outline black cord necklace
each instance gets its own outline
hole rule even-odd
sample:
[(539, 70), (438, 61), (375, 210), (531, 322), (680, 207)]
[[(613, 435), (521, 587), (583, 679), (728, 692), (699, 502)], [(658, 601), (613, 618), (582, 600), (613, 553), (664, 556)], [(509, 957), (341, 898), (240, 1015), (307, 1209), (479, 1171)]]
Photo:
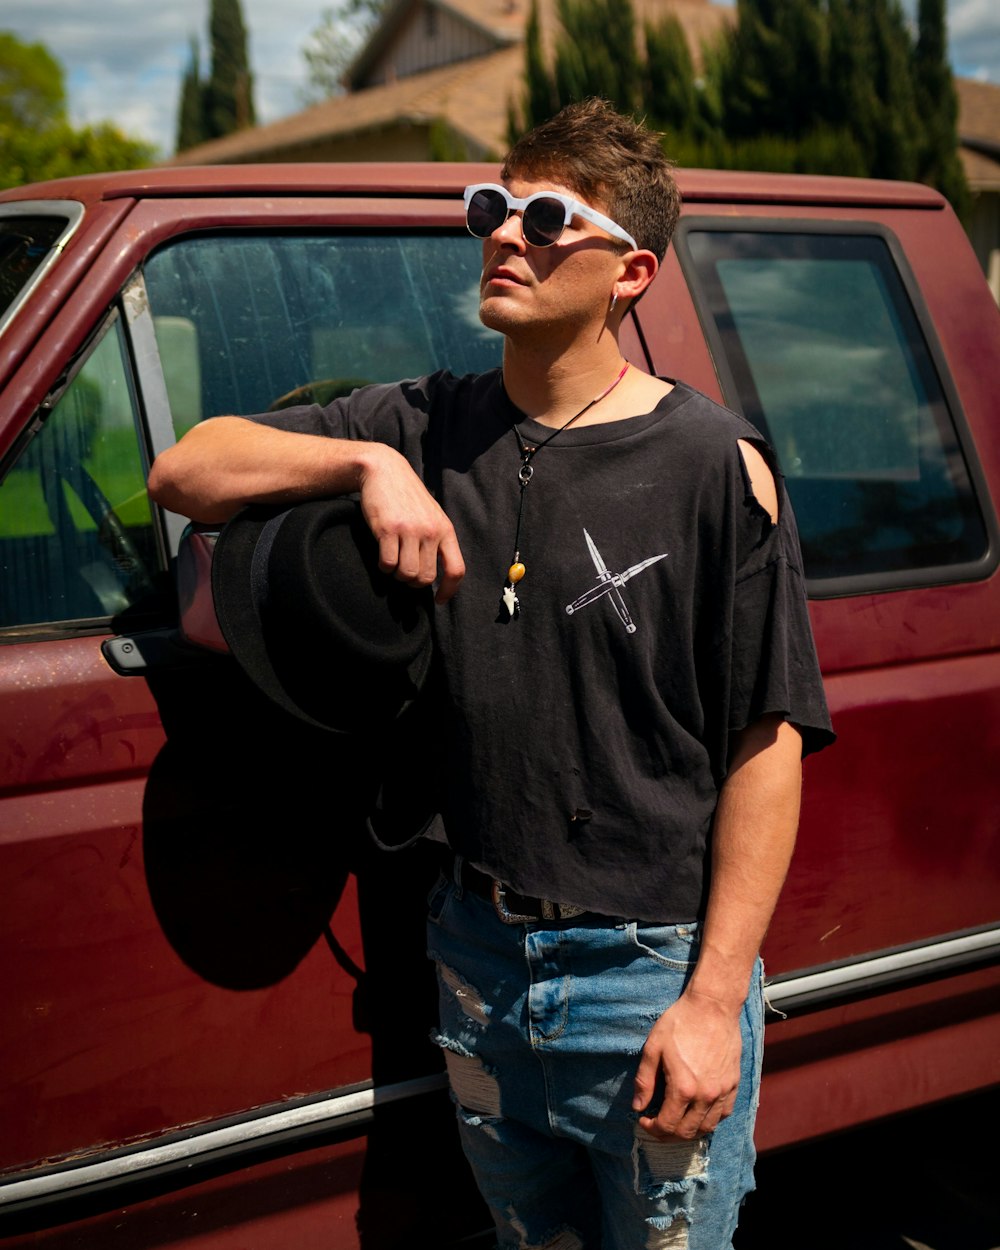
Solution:
[(525, 576), (526, 568), (521, 558), (520, 545), (527, 487), (533, 476), (533, 460), (538, 453), (584, 414), (610, 394), (622, 380), (629, 368), (629, 363), (625, 362), (617, 376), (606, 389), (592, 399), (581, 409), (540, 443), (532, 445), (524, 439), (516, 423), (511, 427), (518, 443), (521, 463), (518, 470), (519, 502), (514, 545), (513, 559), (507, 571), (507, 579), (501, 595), (500, 619), (506, 621), (517, 619), (520, 613), (520, 602), (515, 588)]

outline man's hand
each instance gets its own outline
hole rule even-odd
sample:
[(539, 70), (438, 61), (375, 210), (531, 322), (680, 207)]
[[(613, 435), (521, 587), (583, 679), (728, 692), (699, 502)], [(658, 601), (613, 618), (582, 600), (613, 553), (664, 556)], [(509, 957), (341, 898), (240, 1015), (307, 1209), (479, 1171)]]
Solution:
[(648, 1035), (636, 1074), (633, 1110), (644, 1111), (662, 1090), (663, 1102), (655, 1117), (641, 1115), (639, 1124), (653, 1136), (691, 1138), (711, 1132), (734, 1108), (740, 1073), (741, 1043), (740, 1019), (754, 964), (789, 864), (797, 826), (801, 777), (801, 734), (777, 713), (761, 717), (736, 736), (728, 776), (723, 786), (713, 828), (711, 886), (697, 964), (683, 995), (659, 1017)]
[(402, 455), (385, 445), (370, 444), (372, 456), (360, 473), (360, 497), (363, 514), (379, 545), (379, 564), (381, 569), (408, 584), (420, 587), (431, 585), (440, 572), (440, 581), (436, 596), (437, 603), (445, 603), (452, 597), (465, 572), (464, 562), (453, 526), (447, 516)]
[(656, 1116), (640, 1115), (640, 1126), (655, 1137), (691, 1139), (708, 1134), (733, 1110), (740, 1074), (741, 1043), (740, 1018), (717, 1000), (693, 993), (689, 990), (659, 1017), (647, 1037), (636, 1074), (633, 1110), (640, 1111), (650, 1106), (661, 1080), (663, 1099)]
[(149, 495), (163, 507), (201, 522), (223, 523), (248, 502), (292, 504), (302, 500), (360, 492), (363, 514), (379, 543), (381, 569), (412, 586), (429, 586), (441, 572), (437, 601), (443, 603), (452, 596), (466, 571), (453, 526), (404, 457), (386, 444), (357, 440), (344, 440), (280, 430), (236, 417), (219, 417), (196, 425), (174, 446), (157, 457), (149, 477)]

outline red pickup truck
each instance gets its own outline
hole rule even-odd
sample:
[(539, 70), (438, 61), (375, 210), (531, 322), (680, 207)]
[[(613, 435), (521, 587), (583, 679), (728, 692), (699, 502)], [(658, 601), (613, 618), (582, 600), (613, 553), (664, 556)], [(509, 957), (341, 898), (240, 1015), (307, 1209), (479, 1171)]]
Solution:
[[(493, 167), (439, 164), (192, 168), (85, 177), (0, 194), (0, 875), (5, 887), (0, 919), (0, 1234), (30, 1246), (388, 1247), (431, 1225), (441, 1246), (475, 1226), (480, 1213), (464, 1194), (431, 1027), (431, 971), (422, 952), (422, 897), (435, 872), (433, 845), (388, 857), (373, 849), (358, 820), (372, 777), (362, 750), (331, 744), (265, 707), (228, 659), (182, 643), (172, 567), (184, 521), (150, 506), (144, 486), (150, 460), (196, 421), (219, 412), (250, 412), (446, 366), (463, 373), (496, 365), (500, 344), (476, 319), (479, 245), (463, 231), (462, 187), (497, 177)], [(684, 216), (663, 270), (625, 327), (624, 347), (636, 366), (683, 379), (746, 414), (775, 445), (801, 531), (814, 628), (839, 745), (807, 762), (799, 848), (765, 947), (771, 1010), (758, 1142), (770, 1150), (1000, 1082), (1000, 586), (996, 502), (1000, 494), (1000, 317), (958, 221), (937, 193), (909, 184), (686, 171)]]

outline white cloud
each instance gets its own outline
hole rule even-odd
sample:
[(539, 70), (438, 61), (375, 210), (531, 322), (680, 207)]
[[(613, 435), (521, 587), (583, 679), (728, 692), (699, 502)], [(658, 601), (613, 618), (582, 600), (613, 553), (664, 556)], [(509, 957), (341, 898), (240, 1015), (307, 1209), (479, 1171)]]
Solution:
[(995, 0), (951, 0), (949, 7), (949, 48), (951, 62), (956, 73), (1000, 83), (1000, 4)]
[[(203, 67), (208, 65), (207, 29), (209, 0), (172, 0), (171, 4), (138, 6), (134, 0), (96, 0), (88, 7), (76, 0), (3, 0), (0, 26), (28, 42), (43, 42), (66, 68), (72, 121), (78, 125), (110, 120), (128, 132), (155, 142), (164, 153), (172, 151), (180, 82), (188, 61), (190, 36), (196, 35), (201, 43)], [(306, 80), (301, 48), (319, 22), (324, 0), (243, 0), (243, 15), (248, 29), (250, 62), (255, 81), (255, 100), (260, 120), (269, 121), (298, 109), (298, 93)]]

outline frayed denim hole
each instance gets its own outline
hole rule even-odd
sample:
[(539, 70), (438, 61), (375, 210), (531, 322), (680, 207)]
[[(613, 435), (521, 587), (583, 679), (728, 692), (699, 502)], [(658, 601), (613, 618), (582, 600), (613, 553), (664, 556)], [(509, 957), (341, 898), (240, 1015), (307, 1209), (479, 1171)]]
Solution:
[(683, 1217), (651, 1217), (647, 1219), (648, 1234), (642, 1250), (688, 1250), (689, 1245), (690, 1223)]
[(645, 1220), (649, 1230), (645, 1246), (646, 1250), (684, 1250), (688, 1245), (695, 1195), (708, 1180), (708, 1138), (703, 1138), (688, 1142), (661, 1142), (637, 1127), (633, 1145), (634, 1186), (637, 1194), (660, 1205), (660, 1213)]
[(661, 964), (681, 972), (689, 972), (697, 962), (700, 946), (700, 936), (697, 924), (659, 926), (630, 922), (627, 928), (627, 938), (638, 950), (654, 959)]
[(490, 1008), (480, 993), (449, 966), (439, 959), (437, 965), (438, 974), (443, 987), (450, 992), (454, 1000), (467, 1019), (480, 1027), (485, 1027), (489, 1020)]
[(502, 1116), (499, 1082), (495, 1073), (489, 1070), (479, 1057), (454, 1048), (444, 1041), (442, 1047), (451, 1091), (465, 1122), (472, 1127), (482, 1127), (483, 1118), (497, 1120)]
[(506, 1214), (511, 1228), (519, 1237), (518, 1250), (583, 1250), (585, 1244), (580, 1234), (574, 1229), (566, 1225), (545, 1234), (541, 1240), (532, 1241), (527, 1229), (512, 1206), (508, 1206)]

